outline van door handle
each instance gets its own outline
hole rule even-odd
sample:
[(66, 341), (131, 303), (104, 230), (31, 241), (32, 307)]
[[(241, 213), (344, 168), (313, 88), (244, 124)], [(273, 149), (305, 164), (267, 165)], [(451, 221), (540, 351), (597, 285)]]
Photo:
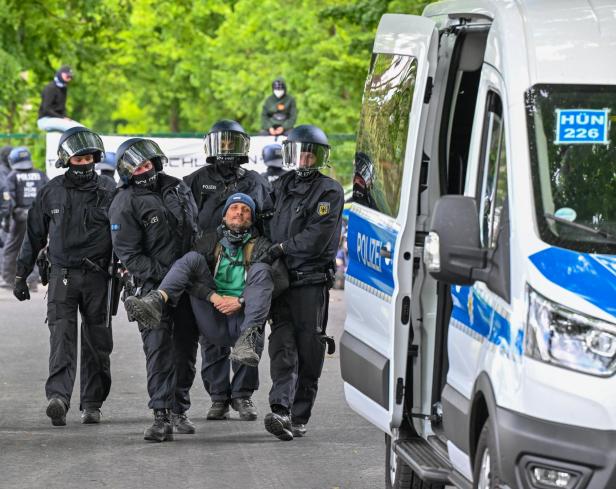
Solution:
[(379, 253), (381, 257), (388, 258), (388, 259), (391, 258), (391, 251), (385, 248), (380, 248), (380, 253)]

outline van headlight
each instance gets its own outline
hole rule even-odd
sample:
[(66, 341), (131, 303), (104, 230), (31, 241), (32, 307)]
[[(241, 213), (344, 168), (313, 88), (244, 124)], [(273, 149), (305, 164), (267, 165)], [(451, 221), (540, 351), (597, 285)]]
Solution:
[(545, 298), (529, 287), (528, 292), (528, 315), (525, 351), (526, 355), (537, 360), (597, 376), (610, 376), (616, 372), (616, 325), (577, 312)]

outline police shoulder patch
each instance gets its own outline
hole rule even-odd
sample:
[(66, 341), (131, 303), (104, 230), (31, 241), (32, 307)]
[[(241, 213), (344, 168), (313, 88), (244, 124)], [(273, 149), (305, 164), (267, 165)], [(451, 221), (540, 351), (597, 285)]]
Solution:
[(330, 213), (330, 203), (328, 202), (318, 202), (317, 212), (319, 216), (324, 216)]
[(118, 224), (112, 223), (111, 225), (111, 229), (112, 231), (116, 231), (120, 230), (120, 224)]

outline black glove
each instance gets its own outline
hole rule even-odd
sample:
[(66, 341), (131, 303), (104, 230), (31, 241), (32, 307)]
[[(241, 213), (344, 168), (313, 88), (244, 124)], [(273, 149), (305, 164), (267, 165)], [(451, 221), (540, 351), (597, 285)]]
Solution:
[(16, 276), (13, 291), (14, 295), (19, 301), (30, 300), (30, 292), (25, 278), (17, 277)]
[(271, 265), (274, 261), (284, 255), (284, 250), (282, 244), (278, 243), (280, 244), (275, 244), (271, 246), (263, 256), (260, 261), (267, 264)]

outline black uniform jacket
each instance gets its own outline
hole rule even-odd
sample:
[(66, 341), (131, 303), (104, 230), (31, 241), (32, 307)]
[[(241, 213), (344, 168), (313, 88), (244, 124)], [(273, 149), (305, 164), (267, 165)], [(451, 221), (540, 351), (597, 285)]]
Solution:
[(41, 188), (28, 214), (27, 223), (27, 235), (21, 249), (17, 264), (17, 275), (23, 277), (28, 276), (34, 266), (38, 253), (49, 241), (48, 256), (52, 266), (70, 268), (81, 268), (83, 259), (88, 258), (101, 266), (106, 267), (111, 257), (111, 240), (109, 226), (108, 212), (115, 190), (114, 184), (108, 179), (102, 179), (96, 174), (88, 182), (77, 185), (63, 174), (54, 178)]
[(53, 80), (43, 89), (41, 102), (38, 115), (39, 118), (46, 117), (51, 117), (62, 118), (66, 117), (66, 109), (67, 87), (58, 87)]
[(197, 231), (196, 223), (197, 209), (189, 189), (180, 179), (159, 172), (158, 177), (160, 193), (130, 185), (121, 188), (117, 193), (109, 210), (114, 251), (145, 293), (158, 285), (175, 260), (190, 250)]
[(270, 223), (272, 242), (284, 244), (286, 266), (291, 271), (314, 272), (324, 272), (335, 258), (340, 238), (344, 200), (343, 189), (337, 181), (318, 172), (306, 179), (299, 179), (294, 172), (288, 172), (276, 181), (274, 187), (275, 211)]
[[(247, 194), (254, 200), (257, 207), (257, 221), (271, 214), (273, 207), (270, 184), (265, 178), (256, 172), (239, 167), (234, 169), (227, 167), (223, 174), (216, 165), (208, 165), (183, 178), (190, 188), (195, 198), (199, 213), (198, 223), (201, 231), (213, 231), (219, 226), (222, 220), (222, 211), (227, 198), (234, 193), (239, 192)], [(260, 229), (267, 237), (269, 228), (265, 223)]]

